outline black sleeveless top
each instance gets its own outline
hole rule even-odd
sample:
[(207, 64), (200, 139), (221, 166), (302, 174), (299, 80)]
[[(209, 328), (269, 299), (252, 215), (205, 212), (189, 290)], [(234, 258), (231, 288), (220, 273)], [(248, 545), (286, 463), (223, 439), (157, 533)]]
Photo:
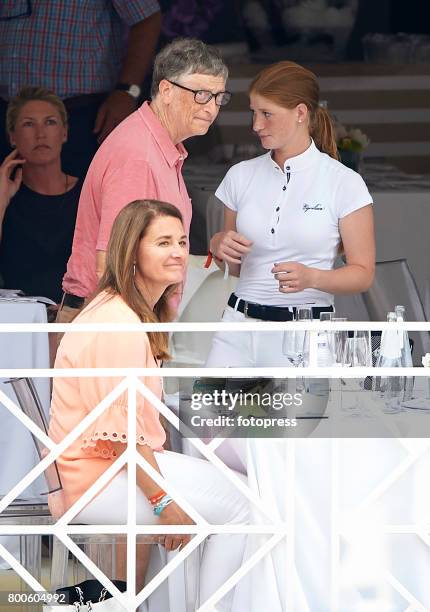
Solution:
[(62, 280), (71, 251), (78, 204), (83, 180), (78, 180), (73, 188), (61, 195), (44, 195), (33, 191), (23, 184), (11, 201), (4, 216), (2, 236), (0, 244), (0, 272), (3, 278), (5, 288), (23, 290), (26, 295), (49, 297), (57, 303), (61, 302), (62, 292)]

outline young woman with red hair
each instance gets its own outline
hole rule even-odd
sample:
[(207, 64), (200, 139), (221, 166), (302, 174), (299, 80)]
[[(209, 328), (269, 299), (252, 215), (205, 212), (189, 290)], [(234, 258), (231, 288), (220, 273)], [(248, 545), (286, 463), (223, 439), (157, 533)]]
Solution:
[[(327, 110), (320, 105), (318, 80), (312, 72), (293, 62), (283, 61), (263, 69), (251, 83), (249, 93), (254, 131), (268, 153), (237, 164), (230, 169), (215, 194), (224, 203), (224, 230), (212, 236), (209, 249), (223, 263), (227, 263), (231, 274), (240, 277), (237, 288), (230, 298), (222, 320), (233, 322), (251, 319), (274, 321), (293, 320), (298, 306), (309, 305), (313, 307), (313, 318), (319, 318), (320, 312), (333, 310), (334, 294), (353, 294), (366, 291), (373, 281), (375, 254), (372, 199), (361, 176), (339, 162), (333, 125)], [(207, 366), (272, 366), (290, 365), (282, 351), (282, 334), (267, 332), (219, 333), (215, 335)], [(332, 269), (340, 248), (344, 254), (346, 263), (342, 268)]]
[[(239, 279), (236, 291), (230, 297), (222, 319), (227, 322), (260, 321), (288, 321), (294, 319), (300, 306), (311, 306), (313, 318), (319, 318), (320, 312), (333, 311), (334, 294), (351, 294), (367, 291), (373, 280), (375, 254), (372, 199), (361, 176), (338, 161), (333, 125), (326, 109), (320, 105), (318, 80), (312, 72), (292, 62), (283, 61), (263, 69), (252, 82), (249, 90), (253, 129), (268, 153), (232, 166), (215, 193), (224, 205), (224, 229), (211, 238), (210, 251)], [(244, 611), (257, 612), (263, 609), (279, 612), (287, 610), (330, 611), (330, 545), (330, 450), (323, 440), (297, 440), (291, 448), (284, 439), (269, 439), (230, 440), (226, 442), (246, 467), (250, 483), (277, 520), (285, 522), (286, 536), (237, 587), (236, 596)], [(228, 331), (215, 334), (207, 365), (211, 367), (275, 367), (291, 365), (283, 350), (284, 333), (276, 331)], [(328, 400), (328, 383), (320, 380), (311, 393), (303, 394), (304, 415), (313, 410), (314, 419), (299, 422), (310, 426), (310, 431), (318, 425)], [(335, 259), (342, 249), (346, 264), (334, 270)], [(248, 557), (262, 544), (248, 540)], [(251, 518), (251, 523), (262, 521), (258, 515)], [(277, 437), (289, 436), (280, 432)]]

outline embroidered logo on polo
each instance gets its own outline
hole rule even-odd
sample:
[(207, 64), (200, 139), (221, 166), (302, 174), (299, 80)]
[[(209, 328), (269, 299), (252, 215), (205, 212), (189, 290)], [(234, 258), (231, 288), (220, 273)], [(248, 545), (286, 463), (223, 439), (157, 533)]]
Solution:
[(305, 203), (303, 206), (303, 210), (305, 213), (311, 210), (320, 211), (324, 210), (324, 208), (321, 204), (317, 204), (313, 206), (310, 205)]

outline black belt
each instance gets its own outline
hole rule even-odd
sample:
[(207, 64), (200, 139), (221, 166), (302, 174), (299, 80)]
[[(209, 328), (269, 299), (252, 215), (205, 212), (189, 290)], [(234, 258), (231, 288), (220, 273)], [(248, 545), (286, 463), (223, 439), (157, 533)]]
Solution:
[[(268, 321), (288, 321), (295, 320), (297, 312), (297, 307), (288, 308), (262, 305), (239, 299), (233, 292), (228, 301), (228, 305), (248, 317)], [(327, 306), (323, 307), (312, 307), (312, 319), (319, 319), (321, 312), (333, 312), (334, 310), (332, 306)]]
[(76, 296), (72, 294), (66, 293), (65, 293), (63, 297), (62, 303), (63, 305), (68, 307), (77, 309), (81, 308), (84, 303), (85, 299), (84, 297)]

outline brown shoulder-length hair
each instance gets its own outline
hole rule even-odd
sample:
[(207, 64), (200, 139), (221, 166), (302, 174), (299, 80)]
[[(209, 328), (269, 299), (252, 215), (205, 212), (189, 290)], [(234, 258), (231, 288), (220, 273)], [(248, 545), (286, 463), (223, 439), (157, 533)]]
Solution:
[[(161, 216), (174, 217), (183, 223), (182, 215), (176, 207), (169, 203), (153, 200), (136, 200), (124, 207), (117, 216), (113, 225), (107, 250), (105, 271), (99, 283), (99, 291), (105, 291), (113, 295), (119, 294), (125, 302), (138, 316), (142, 322), (164, 322), (172, 320), (173, 314), (169, 306), (168, 297), (179, 288), (177, 284), (169, 286), (164, 292), (152, 310), (134, 282), (134, 265), (136, 261), (139, 244), (154, 219)], [(164, 332), (147, 332), (152, 352), (159, 359), (168, 359), (168, 334)]]
[(250, 84), (249, 93), (256, 93), (285, 108), (292, 109), (301, 103), (306, 105), (309, 115), (309, 128), (310, 134), (319, 150), (326, 153), (335, 159), (339, 159), (336, 143), (334, 125), (326, 109), (319, 105), (319, 85), (315, 74), (301, 65), (288, 61), (282, 61), (271, 65), (260, 71)]

